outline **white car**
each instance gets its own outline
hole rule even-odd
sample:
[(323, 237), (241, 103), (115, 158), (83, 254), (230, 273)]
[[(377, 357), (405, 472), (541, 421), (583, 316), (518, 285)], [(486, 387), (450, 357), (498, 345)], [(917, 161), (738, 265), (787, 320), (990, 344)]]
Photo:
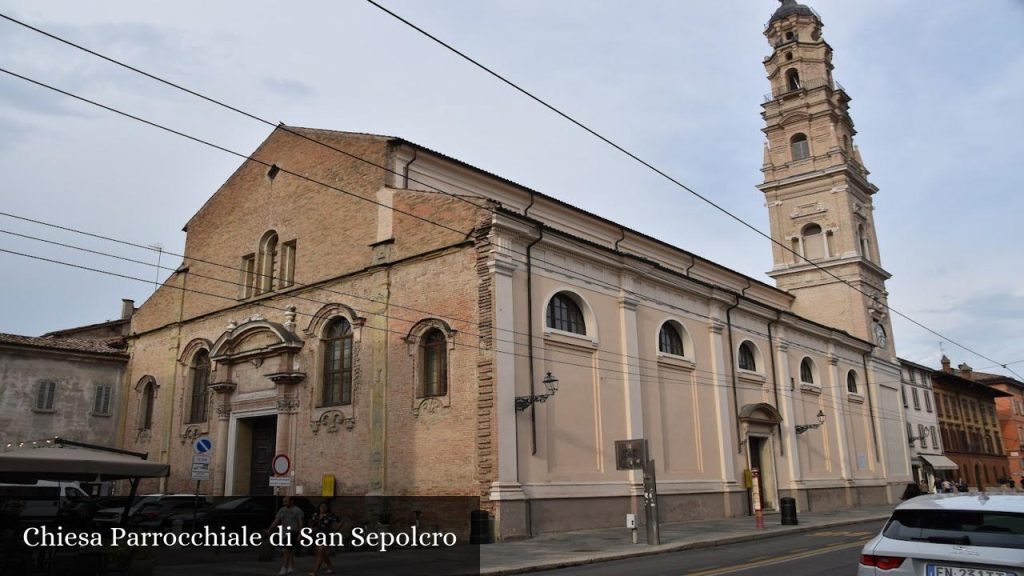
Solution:
[(982, 494), (939, 494), (919, 496), (903, 503), (896, 508), (880, 534), (864, 545), (858, 572), (858, 576), (1024, 576), (1024, 495), (1004, 494)]

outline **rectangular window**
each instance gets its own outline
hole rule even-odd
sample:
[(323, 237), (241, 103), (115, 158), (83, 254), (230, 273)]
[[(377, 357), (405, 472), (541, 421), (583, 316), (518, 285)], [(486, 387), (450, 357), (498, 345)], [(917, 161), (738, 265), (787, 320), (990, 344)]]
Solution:
[(108, 385), (96, 385), (95, 390), (93, 413), (93, 415), (110, 415), (112, 390), (112, 386)]
[(924, 425), (918, 423), (918, 435), (920, 439), (921, 443), (921, 448), (927, 448), (927, 438), (926, 429)]
[(923, 390), (922, 393), (924, 397), (926, 412), (932, 412), (932, 404), (931, 395), (928, 390)]
[(941, 449), (939, 441), (939, 437), (937, 434), (935, 426), (930, 426), (930, 430), (931, 436), (933, 443), (933, 447), (937, 449)]
[(945, 412), (943, 408), (943, 404), (944, 398), (941, 394), (936, 393), (935, 398), (935, 403), (936, 413), (940, 418), (945, 417)]
[(905, 386), (901, 386), (901, 395), (904, 408), (908, 408), (908, 403), (906, 393), (906, 388)]
[(52, 381), (40, 381), (37, 386), (35, 406), (35, 410), (40, 411), (49, 412), (53, 411), (54, 407), (55, 391), (56, 383)]
[(294, 279), (296, 255), (296, 241), (292, 240), (283, 244), (282, 266), (280, 283), (282, 288), (288, 288), (294, 284)]
[(917, 387), (911, 387), (914, 409), (920, 412), (920, 402)]
[(910, 422), (906, 422), (906, 430), (908, 442), (909, 445), (912, 446), (914, 445), (912, 426)]
[(255, 295), (255, 267), (256, 263), (254, 253), (243, 257), (241, 269), (242, 273), (242, 295), (243, 299), (251, 297)]

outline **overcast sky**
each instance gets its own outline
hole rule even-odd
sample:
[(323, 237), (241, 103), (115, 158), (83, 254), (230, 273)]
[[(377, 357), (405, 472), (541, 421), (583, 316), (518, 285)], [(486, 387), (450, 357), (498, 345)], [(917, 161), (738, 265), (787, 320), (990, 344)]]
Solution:
[[(307, 2), (1, 1), (2, 12), (266, 118), (293, 125), (401, 136), (667, 241), (766, 282), (772, 259), (769, 243), (363, 1)], [(862, 157), (877, 187), (875, 218), (891, 307), (1001, 363), (1024, 360), (1024, 247), (1019, 226), (1024, 204), (1021, 134), (1024, 116), (1024, 1), (988, 0), (982, 3), (947, 0), (819, 0), (809, 3), (821, 16), (834, 53), (835, 77), (848, 91)], [(547, 0), (380, 0), (387, 6), (503, 74), (764, 230), (768, 230), (760, 174), (763, 137), (760, 102), (769, 88), (761, 60), (771, 52), (761, 30), (779, 3), (768, 0), (661, 1)], [(0, 211), (181, 254), (184, 224), (241, 162), (233, 157), (0, 74)], [(0, 62), (2, 67), (248, 154), (268, 135), (270, 128), (171, 89), (5, 21), (0, 21)], [(144, 302), (154, 285), (0, 253), (0, 331), (29, 335), (118, 317), (121, 297)], [(156, 263), (155, 253), (0, 216), (0, 247), (154, 281), (157, 269), (12, 237), (10, 231)], [(894, 336), (900, 356), (937, 367), (941, 339), (896, 317)], [(942, 346), (954, 361), (997, 372), (991, 363), (945, 342)], [(174, 268), (181, 259), (164, 253), (160, 264)]]

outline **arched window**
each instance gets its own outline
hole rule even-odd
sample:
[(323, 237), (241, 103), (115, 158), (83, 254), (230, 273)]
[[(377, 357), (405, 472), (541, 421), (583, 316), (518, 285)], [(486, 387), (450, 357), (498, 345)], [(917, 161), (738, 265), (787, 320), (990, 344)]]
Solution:
[(849, 393), (855, 394), (859, 393), (857, 374), (854, 370), (850, 370), (847, 375), (847, 388)]
[(684, 351), (683, 339), (679, 329), (674, 322), (665, 322), (662, 326), (659, 333), (659, 351), (666, 354), (670, 354), (678, 356), (685, 356)]
[(820, 225), (811, 223), (805, 226), (801, 232), (804, 257), (809, 260), (813, 260), (822, 259), (825, 254), (825, 246), (822, 234), (822, 229)]
[(273, 291), (277, 287), (278, 282), (275, 276), (277, 270), (278, 235), (273, 231), (269, 231), (264, 236), (260, 243), (259, 258), (257, 265), (259, 277), (257, 283), (258, 288), (257, 293), (259, 294)]
[(207, 421), (208, 390), (210, 373), (210, 362), (209, 353), (205, 350), (200, 350), (194, 356), (191, 365), (191, 386), (190, 413), (189, 423), (197, 423)]
[(739, 369), (750, 371), (757, 371), (758, 369), (754, 345), (748, 341), (744, 341), (739, 345), (738, 362)]
[(448, 379), (447, 360), (448, 342), (441, 330), (435, 328), (430, 330), (423, 336), (421, 346), (421, 397), (443, 396), (447, 395)]
[(321, 402), (323, 406), (340, 405), (348, 405), (352, 403), (353, 332), (351, 325), (347, 319), (340, 317), (333, 320), (326, 328), (323, 342), (324, 350), (323, 381)]
[(806, 357), (801, 361), (800, 368), (800, 379), (802, 383), (811, 384), (815, 384), (814, 379), (815, 373), (813, 361)]
[(808, 158), (810, 156), (809, 149), (809, 143), (806, 135), (802, 133), (797, 133), (790, 140), (792, 160), (796, 161)]
[(143, 384), (142, 395), (142, 399), (140, 409), (139, 428), (142, 430), (148, 430), (152, 429), (154, 411), (155, 397), (155, 382), (150, 379)]
[(553, 329), (582, 335), (586, 335), (586, 327), (581, 308), (574, 298), (567, 293), (563, 292), (552, 297), (547, 307), (546, 316), (546, 326)]
[(858, 226), (858, 245), (860, 252), (861, 256), (866, 259), (870, 260), (870, 253), (868, 241), (863, 224)]
[(801, 85), (799, 76), (799, 72), (795, 68), (791, 68), (786, 72), (787, 86), (789, 91), (801, 89)]

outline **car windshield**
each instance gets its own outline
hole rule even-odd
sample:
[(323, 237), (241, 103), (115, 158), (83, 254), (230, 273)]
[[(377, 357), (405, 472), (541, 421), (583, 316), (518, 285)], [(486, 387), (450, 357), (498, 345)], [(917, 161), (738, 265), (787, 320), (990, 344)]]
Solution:
[(1024, 514), (994, 511), (940, 510), (918, 510), (908, 509), (895, 511), (883, 533), (885, 537), (898, 540), (952, 544), (1001, 548), (1024, 549)]

